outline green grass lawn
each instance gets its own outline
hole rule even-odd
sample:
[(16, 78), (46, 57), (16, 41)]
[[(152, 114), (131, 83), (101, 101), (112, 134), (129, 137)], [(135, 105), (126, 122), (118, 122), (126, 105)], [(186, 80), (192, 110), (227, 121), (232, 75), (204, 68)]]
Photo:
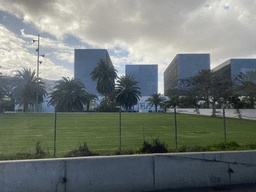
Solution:
[[(111, 152), (118, 150), (119, 146), (119, 113), (59, 113), (57, 116), (57, 156), (60, 157), (69, 151), (78, 147), (86, 142), (90, 150), (95, 151), (107, 151)], [(19, 113), (15, 114), (0, 114), (0, 154), (11, 154), (19, 152), (35, 152), (36, 142), (41, 141), (43, 150), (49, 149), (50, 154), (53, 154), (54, 136), (54, 114), (48, 114)], [(122, 149), (132, 149), (135, 151), (141, 147), (144, 140), (150, 142), (154, 139), (159, 138), (161, 142), (165, 142), (168, 146), (168, 149), (175, 149), (175, 133), (174, 114), (157, 114), (151, 113), (147, 114), (131, 113), (122, 113)], [(194, 115), (177, 114), (178, 136), (178, 147), (183, 146), (192, 146), (197, 145), (204, 146), (224, 141), (224, 133), (223, 118), (218, 118)], [(227, 129), (227, 141), (235, 141), (241, 145), (250, 144), (256, 144), (256, 121), (250, 120), (231, 119), (227, 117), (226, 121)]]

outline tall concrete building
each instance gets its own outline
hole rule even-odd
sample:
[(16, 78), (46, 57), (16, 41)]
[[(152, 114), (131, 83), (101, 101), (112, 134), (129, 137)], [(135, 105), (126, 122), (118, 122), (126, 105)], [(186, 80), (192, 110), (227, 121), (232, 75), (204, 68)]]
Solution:
[(97, 82), (91, 80), (91, 75), (90, 77), (91, 72), (96, 68), (100, 58), (104, 59), (106, 63), (107, 62), (113, 65), (108, 53), (109, 52), (105, 49), (75, 49), (74, 66), (74, 77), (80, 79), (85, 86), (87, 91), (94, 94), (99, 95), (99, 94), (96, 90)]
[(126, 65), (125, 68), (125, 74), (131, 76), (133, 76), (138, 83), (138, 87), (140, 87), (140, 91), (142, 96), (150, 96), (150, 95), (158, 93), (158, 65), (154, 64), (156, 65)]
[(243, 73), (247, 72), (245, 71), (255, 70), (256, 72), (256, 59), (230, 59), (226, 61), (218, 66), (214, 68), (213, 67), (213, 71), (217, 72), (218, 73), (223, 73), (223, 75), (228, 76), (229, 76), (232, 78), (236, 77), (236, 76), (242, 72)]
[(175, 57), (164, 72), (164, 95), (168, 95), (168, 90), (172, 89), (173, 88), (180, 88), (177, 84), (178, 80), (183, 79), (189, 78), (198, 74), (198, 72), (202, 70), (203, 69), (210, 69), (210, 54), (177, 54)]

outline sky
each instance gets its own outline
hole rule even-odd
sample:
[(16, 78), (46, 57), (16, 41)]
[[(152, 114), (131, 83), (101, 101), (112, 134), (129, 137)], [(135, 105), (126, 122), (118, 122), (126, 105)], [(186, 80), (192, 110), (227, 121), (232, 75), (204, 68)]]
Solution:
[(58, 80), (62, 77), (72, 78), (74, 74), (74, 49), (107, 49), (119, 76), (125, 75), (125, 64), (158, 64), (158, 92), (163, 94), (163, 72), (177, 54), (188, 53), (210, 53), (211, 69), (232, 58), (256, 58), (256, 0), (74, 0), (0, 0), (0, 72), (6, 75), (14, 75), (16, 70), (24, 68), (36, 70), (38, 41), (33, 43), (33, 39), (37, 41), (40, 34), (40, 55), (46, 55), (40, 58), (40, 77), (45, 79)]

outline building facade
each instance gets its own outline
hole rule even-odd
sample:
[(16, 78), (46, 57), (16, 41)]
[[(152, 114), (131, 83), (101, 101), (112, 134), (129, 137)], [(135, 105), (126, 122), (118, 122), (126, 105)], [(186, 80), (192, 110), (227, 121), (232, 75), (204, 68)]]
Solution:
[(210, 54), (177, 54), (175, 57), (164, 72), (164, 95), (168, 95), (168, 91), (171, 89), (176, 88), (180, 88), (177, 84), (178, 80), (185, 79), (192, 77), (198, 74), (198, 72), (202, 70), (203, 69), (210, 69)]
[(255, 70), (256, 72), (256, 59), (230, 59), (228, 60), (216, 67), (212, 69), (214, 72), (223, 73), (223, 75), (228, 76), (229, 76), (233, 79), (238, 75), (241, 73), (245, 73), (246, 71)]
[(101, 58), (111, 65), (113, 65), (108, 53), (109, 52), (105, 49), (75, 49), (74, 66), (74, 78), (76, 78), (80, 79), (83, 84), (85, 85), (87, 91), (94, 94), (99, 96), (99, 94), (96, 90), (97, 82), (91, 80), (91, 76), (90, 75), (91, 73), (95, 68), (99, 62)]
[(153, 94), (157, 94), (158, 92), (158, 65), (154, 64), (156, 65), (126, 65), (125, 68), (125, 74), (131, 76), (133, 76), (138, 83), (137, 86), (140, 87), (141, 96), (149, 96)]

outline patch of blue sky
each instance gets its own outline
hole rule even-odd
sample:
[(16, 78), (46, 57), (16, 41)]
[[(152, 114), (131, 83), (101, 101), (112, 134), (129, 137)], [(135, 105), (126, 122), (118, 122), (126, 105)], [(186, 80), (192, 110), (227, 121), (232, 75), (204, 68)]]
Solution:
[(76, 49), (85, 48), (90, 48), (90, 45), (87, 44), (82, 42), (82, 40), (72, 35), (67, 34), (66, 36), (65, 34), (65, 37), (63, 41), (64, 44), (67, 44), (76, 48)]
[(115, 57), (120, 58), (124, 57), (128, 57), (129, 53), (129, 52), (125, 50), (118, 46), (117, 46), (112, 49), (108, 49), (108, 52), (110, 56), (113, 55), (115, 55)]
[(67, 69), (73, 72), (74, 70), (74, 63), (70, 63), (66, 61), (64, 61), (55, 57), (50, 57), (51, 63), (52, 61), (55, 65), (60, 66), (62, 66)]
[[(19, 37), (21, 37), (21, 30), (24, 29), (24, 32), (29, 34), (37, 36), (40, 32), (32, 25), (24, 23), (22, 19), (17, 17), (16, 16), (11, 14), (7, 12), (1, 11), (0, 9), (0, 23), (4, 26), (10, 31), (14, 33)], [(40, 36), (42, 36), (46, 38), (50, 38), (54, 40), (56, 40), (57, 39), (53, 36), (47, 33), (41, 33)]]
[(224, 6), (224, 9), (229, 10), (229, 6)]
[(10, 31), (14, 33), (18, 36), (22, 35), (21, 34), (21, 29), (28, 29), (32, 32), (30, 33), (37, 33), (36, 29), (29, 26), (22, 22), (22, 19), (16, 17), (16, 16), (0, 10), (0, 20), (1, 24), (7, 28)]

